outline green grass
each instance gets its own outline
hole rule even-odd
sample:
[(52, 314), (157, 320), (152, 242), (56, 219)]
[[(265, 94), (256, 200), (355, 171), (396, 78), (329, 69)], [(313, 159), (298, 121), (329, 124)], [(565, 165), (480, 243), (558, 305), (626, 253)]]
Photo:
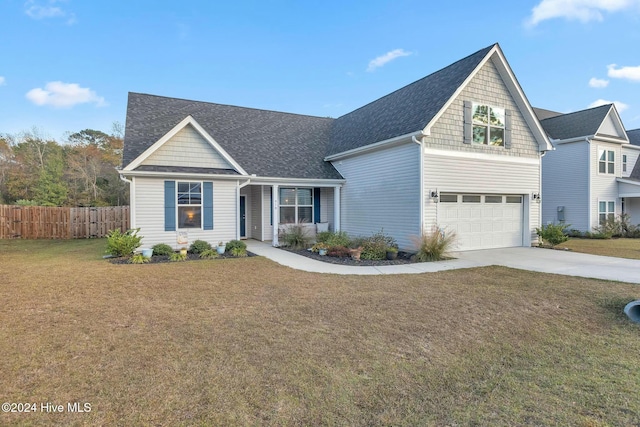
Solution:
[(105, 245), (103, 241), (0, 241), (0, 402), (90, 402), (92, 411), (84, 414), (0, 414), (0, 425), (445, 425), (536, 425), (619, 426), (640, 424), (640, 325), (630, 323), (621, 311), (627, 302), (640, 297), (640, 287), (629, 284), (527, 272), (497, 266), (417, 275), (351, 276), (323, 275), (291, 270), (260, 257), (143, 265), (115, 265), (101, 259)]
[(556, 246), (556, 248), (568, 248), (576, 252), (615, 257), (634, 259), (640, 259), (640, 239), (619, 238), (611, 239), (596, 239), (572, 238), (567, 241)]

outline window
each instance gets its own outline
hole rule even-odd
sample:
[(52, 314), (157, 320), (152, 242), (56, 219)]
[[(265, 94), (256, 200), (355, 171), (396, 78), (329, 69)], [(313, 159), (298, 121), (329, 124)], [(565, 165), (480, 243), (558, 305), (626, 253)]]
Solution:
[(522, 203), (522, 197), (520, 196), (506, 196), (506, 203)]
[(627, 171), (627, 155), (622, 155), (622, 171), (625, 172)]
[(456, 203), (457, 201), (457, 195), (453, 194), (441, 194), (440, 197), (440, 201), (444, 203)]
[(304, 222), (313, 223), (313, 190), (310, 188), (280, 188), (280, 223), (291, 223)]
[(615, 216), (615, 201), (599, 201), (599, 224), (602, 225), (606, 222), (607, 219), (613, 219)]
[(489, 195), (485, 196), (485, 203), (502, 203), (502, 196), (492, 196)]
[(599, 150), (599, 173), (604, 174), (615, 174), (615, 152), (611, 150)]
[(177, 182), (178, 189), (177, 192), (178, 228), (202, 228), (202, 182)]
[(477, 195), (463, 195), (462, 198), (462, 202), (465, 203), (480, 203), (481, 201), (481, 196)]
[(474, 103), (472, 105), (472, 115), (473, 131), (472, 142), (475, 144), (480, 144), (498, 146), (504, 146), (505, 128), (505, 109)]

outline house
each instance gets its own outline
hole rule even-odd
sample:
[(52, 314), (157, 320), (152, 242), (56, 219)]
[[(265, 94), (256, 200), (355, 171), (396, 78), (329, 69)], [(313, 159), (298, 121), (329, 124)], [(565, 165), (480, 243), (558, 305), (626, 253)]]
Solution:
[(121, 177), (131, 183), (131, 225), (140, 229), (146, 246), (162, 242), (178, 246), (199, 238), (213, 243), (242, 237), (279, 244), (279, 231), (288, 223), (305, 222), (309, 228), (343, 230), (352, 235), (369, 235), (381, 230), (395, 237), (402, 249), (414, 248), (412, 238), (435, 226), (458, 232), (458, 250), (532, 245), (537, 238), (534, 229), (540, 225), (541, 156), (552, 147), (497, 43), (471, 55), (337, 119), (316, 117), (133, 93), (129, 93)]
[[(626, 132), (614, 104), (609, 104), (567, 114), (555, 113), (548, 110), (534, 109), (541, 120), (541, 124), (551, 140), (555, 150), (546, 153), (542, 161), (543, 173), (543, 204), (542, 219), (545, 224), (563, 222), (570, 225), (570, 228), (582, 231), (590, 231), (608, 217), (616, 216), (624, 212), (630, 215), (632, 223), (640, 223), (640, 166), (635, 168), (640, 151), (635, 131)], [(633, 136), (635, 144), (630, 144), (631, 138), (629, 134)]]

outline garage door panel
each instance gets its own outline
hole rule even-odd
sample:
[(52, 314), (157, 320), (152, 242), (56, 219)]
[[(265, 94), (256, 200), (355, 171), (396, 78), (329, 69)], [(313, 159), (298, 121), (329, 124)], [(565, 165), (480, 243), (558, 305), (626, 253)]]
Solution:
[[(466, 250), (490, 248), (521, 246), (523, 233), (523, 203), (506, 203), (506, 199), (513, 201), (513, 197), (508, 198), (503, 195), (493, 195), (483, 196), (478, 203), (478, 196), (465, 198), (474, 202), (461, 202), (465, 199), (459, 194), (455, 202), (443, 202), (439, 204), (438, 221), (439, 225), (457, 233), (458, 250)], [(521, 200), (521, 196), (514, 199)]]

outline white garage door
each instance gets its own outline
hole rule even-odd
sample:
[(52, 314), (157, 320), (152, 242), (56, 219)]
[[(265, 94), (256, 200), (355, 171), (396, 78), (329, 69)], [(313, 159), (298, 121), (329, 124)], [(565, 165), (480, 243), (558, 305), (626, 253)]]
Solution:
[(491, 194), (487, 195), (469, 194), (441, 194), (438, 209), (438, 224), (446, 230), (454, 230), (457, 235), (457, 250), (468, 250), (522, 246), (523, 240), (523, 203), (522, 196), (514, 195), (503, 195)]

